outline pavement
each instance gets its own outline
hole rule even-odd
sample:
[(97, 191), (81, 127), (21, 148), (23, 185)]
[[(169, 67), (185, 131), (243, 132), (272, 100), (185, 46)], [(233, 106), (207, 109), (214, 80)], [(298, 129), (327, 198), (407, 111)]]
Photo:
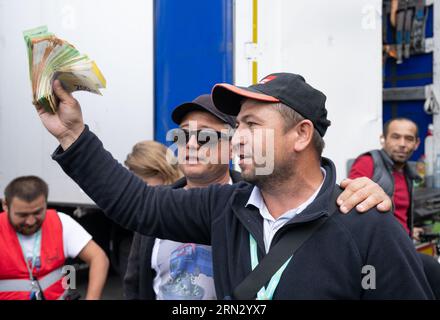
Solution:
[[(117, 275), (114, 271), (110, 270), (103, 292), (101, 299), (104, 300), (124, 300), (123, 293), (122, 285), (122, 281), (119, 275)], [(86, 295), (88, 282), (88, 273), (87, 275), (88, 270), (80, 271), (77, 277), (77, 289), (81, 296), (80, 300), (84, 299)]]

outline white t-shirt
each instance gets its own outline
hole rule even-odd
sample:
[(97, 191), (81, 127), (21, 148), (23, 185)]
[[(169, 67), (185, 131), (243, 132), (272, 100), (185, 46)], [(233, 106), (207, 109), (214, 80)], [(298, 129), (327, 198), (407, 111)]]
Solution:
[(151, 263), (153, 268), (156, 272), (156, 276), (153, 282), (153, 288), (156, 294), (156, 300), (215, 300), (216, 298), (213, 276), (212, 256), (211, 247), (209, 246), (191, 243), (182, 243), (169, 240), (155, 239)]
[[(66, 214), (58, 212), (58, 215), (61, 221), (63, 232), (63, 243), (64, 253), (66, 258), (76, 258), (81, 251), (93, 237), (77, 222), (72, 218)], [(37, 232), (32, 235), (28, 236), (20, 235), (20, 242), (24, 249), (27, 260), (32, 259), (33, 255), (33, 250)], [(38, 261), (39, 257), (35, 260)]]

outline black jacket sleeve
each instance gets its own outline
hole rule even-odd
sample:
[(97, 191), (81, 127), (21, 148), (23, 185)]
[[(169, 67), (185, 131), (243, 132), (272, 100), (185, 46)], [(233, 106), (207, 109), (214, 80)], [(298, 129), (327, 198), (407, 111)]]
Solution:
[(190, 242), (211, 245), (211, 222), (214, 218), (213, 214), (221, 214), (235, 187), (228, 185), (217, 185), (206, 188), (184, 190), (180, 189), (172, 189), (166, 186), (150, 187), (140, 179), (116, 161), (109, 152), (104, 149), (100, 140), (86, 127), (79, 138), (65, 152), (59, 146), (52, 156), (62, 168), (105, 213), (108, 217), (125, 228), (153, 237), (187, 243)]

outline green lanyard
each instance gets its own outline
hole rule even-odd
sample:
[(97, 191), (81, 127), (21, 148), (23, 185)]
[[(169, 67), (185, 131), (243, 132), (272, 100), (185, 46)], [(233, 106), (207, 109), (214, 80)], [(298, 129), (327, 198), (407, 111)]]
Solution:
[(30, 268), (29, 265), (25, 252), (25, 250), (23, 244), (23, 236), (19, 233), (17, 233), (20, 245), (22, 249), (23, 254), (26, 266), (28, 270), (30, 279), (32, 281), (34, 281), (34, 278), (32, 272), (35, 266), (36, 260), (36, 258), (40, 255), (41, 237), (41, 230), (42, 229), (38, 230), (35, 236), (34, 244), (32, 254), (32, 264)]
[[(292, 255), (278, 270), (272, 277), (267, 287), (268, 288), (262, 287), (257, 294), (256, 300), (271, 300), (280, 280), (282, 274), (285, 269), (290, 261), (292, 257)], [(250, 238), (250, 243), (251, 265), (253, 271), (258, 264), (257, 245), (256, 241), (251, 234), (249, 234)]]

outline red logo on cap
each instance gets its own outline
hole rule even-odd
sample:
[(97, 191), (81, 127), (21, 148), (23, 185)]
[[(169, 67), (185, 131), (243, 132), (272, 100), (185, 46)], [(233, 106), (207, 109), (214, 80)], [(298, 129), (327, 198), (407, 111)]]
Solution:
[(260, 84), (264, 84), (275, 79), (276, 78), (278, 77), (274, 75), (271, 76), (269, 76), (263, 79), (258, 83)]

